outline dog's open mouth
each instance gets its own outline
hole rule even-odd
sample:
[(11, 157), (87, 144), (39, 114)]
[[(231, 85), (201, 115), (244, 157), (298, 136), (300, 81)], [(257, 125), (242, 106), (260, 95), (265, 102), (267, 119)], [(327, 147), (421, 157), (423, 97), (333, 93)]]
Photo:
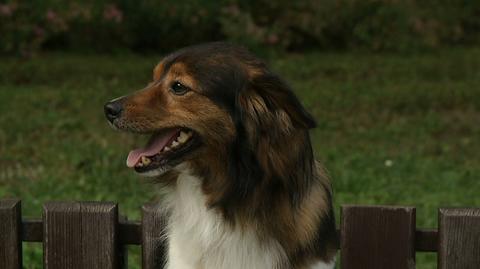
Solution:
[(151, 175), (159, 175), (182, 161), (184, 156), (190, 152), (199, 144), (197, 136), (194, 131), (186, 128), (172, 128), (155, 132), (149, 140), (145, 147), (132, 150), (128, 155), (126, 165), (131, 168), (134, 168), (136, 172), (143, 174), (154, 171), (157, 172)]

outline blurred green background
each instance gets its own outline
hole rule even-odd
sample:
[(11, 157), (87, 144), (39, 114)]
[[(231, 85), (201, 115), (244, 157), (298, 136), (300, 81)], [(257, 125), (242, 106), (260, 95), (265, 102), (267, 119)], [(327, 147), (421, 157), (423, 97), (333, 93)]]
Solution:
[[(325, 163), (333, 179), (337, 216), (341, 204), (380, 204), (417, 206), (417, 227), (434, 228), (437, 224), (437, 208), (443, 206), (480, 206), (480, 139), (480, 1), (387, 0), (249, 1), (136, 1), (130, 0), (74, 1), (47, 0), (43, 1), (0, 1), (0, 197), (17, 197), (22, 199), (24, 216), (41, 217), (42, 203), (51, 200), (87, 200), (118, 201), (122, 215), (139, 220), (140, 205), (155, 198), (155, 189), (124, 166), (129, 149), (143, 143), (143, 138), (115, 132), (107, 124), (103, 115), (103, 104), (113, 98), (143, 87), (151, 79), (152, 69), (164, 54), (183, 46), (206, 41), (227, 40), (247, 46), (269, 62), (272, 68), (289, 82), (302, 101), (319, 122), (312, 134), (316, 156)], [(42, 268), (41, 245), (29, 243), (24, 248), (25, 268)], [(435, 254), (417, 254), (417, 268), (436, 268)], [(138, 247), (131, 247), (130, 268), (139, 268)]]

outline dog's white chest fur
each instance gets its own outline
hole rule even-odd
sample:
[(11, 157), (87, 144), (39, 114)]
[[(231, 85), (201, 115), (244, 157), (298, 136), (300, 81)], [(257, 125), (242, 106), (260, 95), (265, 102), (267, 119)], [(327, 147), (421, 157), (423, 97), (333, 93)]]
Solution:
[[(213, 210), (207, 208), (205, 204), (205, 197), (201, 190), (201, 180), (183, 171), (178, 179), (176, 190), (170, 195), (167, 202), (172, 213), (167, 233), (169, 240), (167, 269), (242, 269), (246, 268), (261, 269), (288, 268), (286, 255), (280, 245), (275, 240), (259, 241), (254, 230), (240, 230), (240, 228), (233, 228), (223, 221), (220, 215)], [(329, 267), (314, 267), (313, 268), (329, 268)]]

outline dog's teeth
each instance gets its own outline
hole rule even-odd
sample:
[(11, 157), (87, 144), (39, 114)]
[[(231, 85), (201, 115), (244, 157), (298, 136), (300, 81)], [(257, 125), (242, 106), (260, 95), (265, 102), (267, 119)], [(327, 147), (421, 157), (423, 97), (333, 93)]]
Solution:
[(167, 145), (164, 149), (164, 151), (170, 151), (171, 149), (171, 147), (170, 149)]
[(187, 141), (188, 137), (188, 135), (184, 132), (182, 130), (178, 138), (176, 139), (180, 142), (183, 143)]
[(139, 167), (143, 167), (143, 163), (141, 161), (137, 163), (136, 166)]
[(173, 146), (171, 147), (176, 147), (181, 144), (176, 141), (173, 141), (171, 145)]
[(193, 135), (192, 131), (188, 131), (187, 134), (188, 137), (191, 137)]
[(147, 165), (151, 163), (151, 161), (148, 157), (142, 156), (141, 160), (143, 164), (143, 165)]

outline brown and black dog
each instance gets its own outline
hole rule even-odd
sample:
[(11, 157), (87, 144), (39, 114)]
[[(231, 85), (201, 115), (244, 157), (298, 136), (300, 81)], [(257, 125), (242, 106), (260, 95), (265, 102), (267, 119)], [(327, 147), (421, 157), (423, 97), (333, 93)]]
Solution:
[(105, 113), (110, 123), (118, 130), (152, 135), (146, 146), (131, 151), (127, 159), (127, 165), (143, 176), (155, 177), (166, 190), (161, 207), (168, 219), (168, 225), (162, 233), (168, 241), (167, 269), (274, 269), (322, 269), (333, 268), (338, 243), (336, 235), (330, 182), (321, 165), (315, 161), (308, 130), (315, 127), (315, 121), (304, 108), (285, 82), (269, 70), (263, 62), (244, 49), (233, 45), (217, 42), (185, 48), (166, 56), (154, 69), (152, 82), (144, 89), (127, 96), (115, 99), (105, 105)]

